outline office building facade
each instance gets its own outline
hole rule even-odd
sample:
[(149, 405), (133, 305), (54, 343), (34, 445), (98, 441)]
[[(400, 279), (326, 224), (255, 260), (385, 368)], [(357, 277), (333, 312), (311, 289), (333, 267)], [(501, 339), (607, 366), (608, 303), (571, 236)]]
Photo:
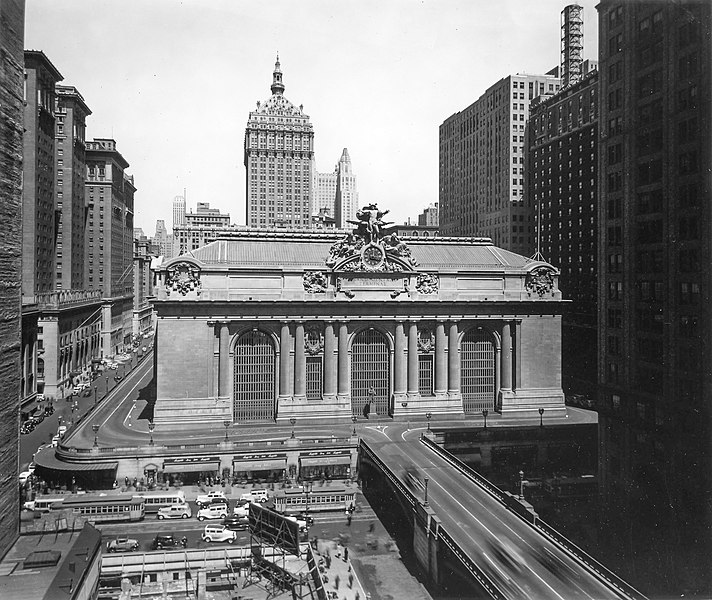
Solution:
[(86, 118), (92, 113), (75, 87), (55, 85), (56, 105), (55, 109), (56, 125), (56, 205), (55, 284), (57, 290), (83, 289), (85, 272), (85, 195), (84, 184), (86, 172), (86, 151), (85, 144)]
[(597, 250), (598, 224), (598, 71), (590, 71), (576, 83), (540, 102), (535, 100), (530, 109), (526, 163), (526, 204), (531, 206), (535, 225), (535, 248), (538, 255), (560, 269), (562, 295), (570, 302), (562, 318), (562, 354), (565, 390), (588, 395), (593, 399), (597, 376), (597, 283), (598, 261)]
[(418, 217), (418, 225), (426, 227), (439, 227), (439, 203), (431, 203)]
[(710, 292), (712, 282), (710, 172), (711, 107), (710, 88), (710, 4), (706, 2), (617, 2), (603, 0), (599, 5), (599, 60), (601, 81), (599, 171), (599, 352), (600, 477), (605, 500), (616, 506), (614, 513), (636, 518), (635, 533), (641, 533), (640, 547), (656, 549), (655, 561), (663, 560), (674, 589), (688, 589), (691, 580), (708, 582), (705, 589), (695, 589), (702, 597), (710, 593), (709, 558), (710, 504), (712, 378), (711, 361), (712, 316)]
[(246, 170), (246, 226), (263, 228), (276, 227), (305, 228), (310, 226), (312, 210), (314, 170), (314, 131), (308, 115), (304, 114), (302, 105), (297, 107), (285, 98), (280, 64), (278, 59), (273, 73), (272, 96), (264, 102), (258, 102), (256, 110), (250, 112), (245, 133), (244, 154), (244, 163)]
[(187, 208), (185, 195), (181, 196), (179, 195), (174, 197), (173, 204), (173, 228), (185, 225), (185, 220), (186, 212)]
[(482, 236), (491, 238), (496, 245), (529, 256), (533, 245), (533, 225), (531, 212), (525, 203), (524, 185), (525, 133), (531, 99), (541, 96), (553, 95), (559, 88), (559, 79), (552, 74), (538, 75), (517, 74), (505, 77), (488, 89), (481, 97), (466, 108), (445, 120), (439, 129), (439, 225), (441, 236)]
[(132, 177), (125, 172), (129, 164), (119, 152), (114, 139), (95, 139), (87, 142), (87, 175), (85, 192), (88, 209), (87, 241), (88, 287), (101, 292), (103, 298), (102, 317), (102, 354), (113, 355), (130, 342), (133, 317), (133, 225), (135, 188)]

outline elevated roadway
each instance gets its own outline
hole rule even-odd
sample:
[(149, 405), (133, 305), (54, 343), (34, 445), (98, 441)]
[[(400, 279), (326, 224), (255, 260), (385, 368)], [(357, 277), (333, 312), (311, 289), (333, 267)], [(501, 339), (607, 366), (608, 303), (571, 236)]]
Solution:
[(565, 600), (644, 599), (643, 595), (613, 574), (536, 517), (535, 513), (513, 496), (499, 490), (424, 437), (387, 442), (384, 435), (382, 440), (361, 441), (361, 461), (371, 462), (381, 470), (414, 513), (414, 549), (421, 565), (437, 579), (435, 563), (445, 557), (458, 559), (464, 569), (492, 598)]

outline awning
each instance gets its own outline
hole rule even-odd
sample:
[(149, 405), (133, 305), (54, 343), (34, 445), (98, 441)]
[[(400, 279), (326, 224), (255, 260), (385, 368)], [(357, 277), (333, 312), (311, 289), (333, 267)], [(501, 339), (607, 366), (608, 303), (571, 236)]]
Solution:
[(34, 461), (38, 467), (61, 471), (72, 471), (76, 472), (85, 471), (106, 471), (111, 470), (116, 471), (119, 462), (80, 462), (72, 463), (59, 460), (56, 456), (54, 448), (47, 448), (40, 451), (35, 454)]
[(200, 472), (218, 471), (220, 467), (220, 461), (216, 462), (206, 462), (172, 463), (164, 462), (163, 469), (164, 473)]
[(344, 454), (342, 455), (332, 455), (305, 457), (300, 457), (300, 462), (302, 466), (316, 466), (339, 465), (351, 465), (351, 459), (350, 454)]
[(236, 471), (252, 471), (275, 470), (281, 470), (286, 469), (287, 465), (286, 458), (282, 459), (262, 460), (233, 460), (233, 469)]

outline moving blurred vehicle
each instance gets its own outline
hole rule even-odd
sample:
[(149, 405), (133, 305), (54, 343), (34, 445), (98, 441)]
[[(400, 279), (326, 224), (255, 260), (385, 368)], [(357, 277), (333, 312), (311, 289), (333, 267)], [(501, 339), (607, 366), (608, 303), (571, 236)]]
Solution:
[(118, 537), (107, 542), (107, 552), (128, 552), (137, 550), (139, 547), (139, 542), (135, 539), (130, 538), (126, 537)]

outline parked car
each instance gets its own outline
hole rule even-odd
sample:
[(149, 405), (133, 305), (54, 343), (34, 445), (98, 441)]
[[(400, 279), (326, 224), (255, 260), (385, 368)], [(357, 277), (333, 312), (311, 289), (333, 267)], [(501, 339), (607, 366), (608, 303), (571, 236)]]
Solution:
[(222, 491), (212, 491), (206, 494), (199, 495), (196, 499), (196, 504), (200, 507), (208, 505), (216, 501), (224, 504), (228, 504), (227, 498), (225, 496)]
[(118, 537), (107, 542), (107, 552), (127, 552), (134, 551), (138, 549), (140, 545), (138, 540), (126, 537)]
[(184, 544), (172, 534), (159, 534), (155, 536), (152, 545), (153, 549), (161, 549), (168, 548), (168, 549), (180, 547)]
[(249, 502), (243, 504), (239, 504), (235, 506), (233, 510), (233, 516), (238, 517), (245, 519), (249, 516)]
[(201, 540), (208, 542), (221, 542), (225, 541), (231, 545), (236, 540), (237, 536), (236, 532), (234, 530), (230, 529), (223, 525), (207, 525), (204, 531), (201, 535)]
[(116, 374), (114, 377), (114, 380), (117, 382), (121, 381), (123, 378), (120, 374)]
[(28, 470), (29, 471), (24, 471), (19, 474), (19, 484), (21, 485), (25, 485), (28, 481), (29, 479), (32, 475), (32, 473)]
[(175, 504), (168, 506), (159, 508), (157, 518), (161, 520), (168, 518), (179, 518), (186, 519), (192, 516), (192, 512), (191, 507), (187, 504)]
[(228, 509), (226, 504), (212, 504), (199, 509), (197, 515), (198, 521), (202, 521), (206, 519), (222, 519), (226, 518), (228, 513)]
[(242, 494), (240, 500), (246, 500), (250, 502), (261, 503), (268, 501), (269, 497), (269, 492), (265, 489), (259, 489), (255, 488), (249, 492)]
[(222, 521), (222, 525), (234, 531), (239, 531), (248, 529), (249, 523), (247, 519), (243, 517), (233, 516), (228, 516)]

